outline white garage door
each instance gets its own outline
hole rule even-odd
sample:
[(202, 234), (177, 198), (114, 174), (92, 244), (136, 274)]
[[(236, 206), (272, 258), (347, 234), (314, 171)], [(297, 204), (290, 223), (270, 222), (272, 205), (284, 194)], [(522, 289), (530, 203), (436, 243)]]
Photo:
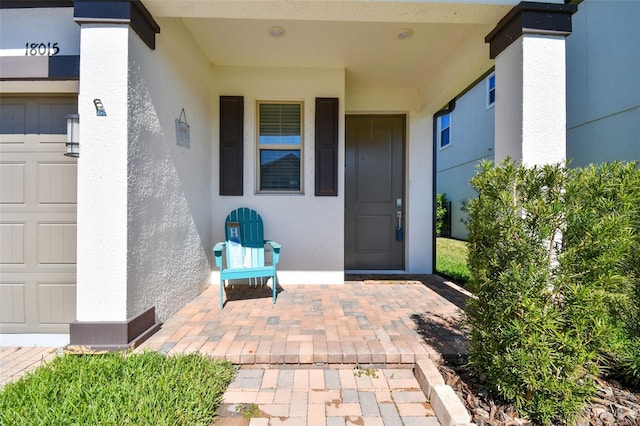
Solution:
[(65, 156), (66, 127), (65, 116), (77, 112), (77, 97), (13, 97), (1, 96), (0, 101), (0, 333), (69, 333), (69, 323), (75, 320), (76, 290), (76, 206), (77, 159)]

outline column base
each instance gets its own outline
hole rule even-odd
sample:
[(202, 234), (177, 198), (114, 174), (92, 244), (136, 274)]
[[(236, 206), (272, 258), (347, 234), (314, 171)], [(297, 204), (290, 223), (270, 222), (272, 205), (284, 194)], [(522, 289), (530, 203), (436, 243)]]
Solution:
[(90, 352), (105, 351), (111, 352), (115, 351), (133, 349), (142, 343), (160, 329), (161, 324), (156, 322), (155, 317), (155, 307), (151, 307), (137, 316), (124, 321), (86, 322), (80, 321), (76, 321), (70, 324), (70, 343), (67, 349), (76, 349), (80, 347)]

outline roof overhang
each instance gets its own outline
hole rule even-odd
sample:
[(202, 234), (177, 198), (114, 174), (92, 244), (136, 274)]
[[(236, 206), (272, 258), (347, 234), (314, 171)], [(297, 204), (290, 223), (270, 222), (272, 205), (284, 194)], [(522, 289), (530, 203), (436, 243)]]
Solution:
[[(345, 68), (347, 88), (410, 88), (419, 91), (423, 106), (442, 105), (493, 65), (485, 38), (519, 1), (515, 0), (384, 1), (356, 0), (143, 0), (144, 5), (161, 26), (164, 19), (180, 19), (213, 65), (225, 66)], [(273, 26), (285, 30), (283, 35), (275, 38), (270, 31)], [(410, 33), (410, 37), (402, 37), (402, 31)], [(563, 0), (552, 0), (551, 3), (563, 3)]]

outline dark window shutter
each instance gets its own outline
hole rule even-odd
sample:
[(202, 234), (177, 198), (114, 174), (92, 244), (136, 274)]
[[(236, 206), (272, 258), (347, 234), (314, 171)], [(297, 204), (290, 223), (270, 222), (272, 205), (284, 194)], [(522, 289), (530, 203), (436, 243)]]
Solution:
[(244, 102), (242, 96), (220, 96), (220, 195), (228, 195), (243, 196), (243, 128)]
[(339, 102), (338, 98), (316, 98), (315, 113), (315, 196), (338, 196), (338, 137), (339, 115)]

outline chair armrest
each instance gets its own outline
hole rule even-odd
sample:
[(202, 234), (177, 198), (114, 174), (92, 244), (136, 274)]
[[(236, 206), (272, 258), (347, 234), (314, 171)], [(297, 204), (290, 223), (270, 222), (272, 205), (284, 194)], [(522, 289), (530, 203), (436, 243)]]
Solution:
[(281, 245), (280, 244), (270, 240), (265, 240), (264, 243), (270, 245), (274, 251), (278, 251), (278, 253), (281, 247)]
[(226, 245), (226, 242), (217, 242), (214, 246), (213, 251), (214, 251), (216, 266), (220, 269), (222, 269), (222, 252)]
[(264, 243), (269, 245), (272, 247), (273, 253), (273, 264), (275, 265), (278, 263), (279, 259), (279, 255), (281, 247), (281, 245), (273, 241), (269, 240), (265, 240)]

